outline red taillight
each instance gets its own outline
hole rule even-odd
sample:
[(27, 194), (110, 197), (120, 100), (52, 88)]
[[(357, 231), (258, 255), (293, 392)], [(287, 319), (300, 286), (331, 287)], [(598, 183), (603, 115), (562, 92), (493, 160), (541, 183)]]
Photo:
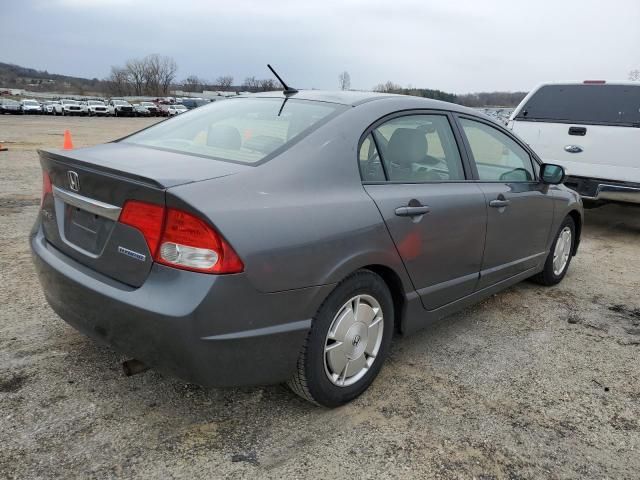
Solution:
[(228, 243), (213, 229), (204, 222), (190, 213), (171, 208), (167, 210), (165, 226), (156, 260), (164, 264), (197, 271), (212, 273), (237, 273), (243, 270), (243, 263)]
[(154, 260), (163, 264), (178, 268), (201, 272), (222, 274), (227, 273), (238, 273), (244, 270), (243, 263), (229, 244), (212, 228), (199, 218), (189, 213), (179, 210), (139, 201), (127, 201), (119, 218), (120, 222), (136, 228), (142, 232), (146, 240)]
[(155, 256), (162, 232), (165, 210), (163, 206), (134, 200), (128, 200), (125, 204), (119, 218), (119, 222), (133, 227), (139, 230), (143, 235), (147, 243), (150, 252), (153, 257)]
[(604, 80), (585, 80), (584, 79), (583, 84), (606, 84), (606, 81)]
[(41, 208), (44, 203), (45, 198), (47, 194), (52, 194), (52, 185), (50, 177), (48, 173), (49, 172), (47, 172), (43, 170), (42, 175), (42, 187)]

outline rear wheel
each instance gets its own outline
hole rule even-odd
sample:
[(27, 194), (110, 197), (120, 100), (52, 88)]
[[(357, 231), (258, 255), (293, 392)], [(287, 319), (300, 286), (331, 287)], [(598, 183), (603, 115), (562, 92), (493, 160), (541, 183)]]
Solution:
[(557, 233), (553, 244), (545, 263), (543, 271), (531, 278), (537, 283), (548, 286), (558, 284), (565, 276), (572, 258), (573, 250), (575, 243), (575, 222), (569, 215), (564, 220)]
[(360, 270), (344, 280), (328, 297), (318, 311), (299, 358), (296, 373), (288, 383), (293, 391), (310, 402), (327, 407), (334, 407), (347, 403), (365, 391), (376, 377), (387, 354), (393, 333), (394, 317), (393, 302), (387, 286), (379, 276), (369, 270)]

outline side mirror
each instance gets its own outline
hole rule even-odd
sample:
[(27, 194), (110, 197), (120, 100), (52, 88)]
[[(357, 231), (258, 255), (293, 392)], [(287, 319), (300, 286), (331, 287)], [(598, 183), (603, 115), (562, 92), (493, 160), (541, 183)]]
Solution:
[(566, 174), (564, 168), (561, 166), (553, 164), (542, 164), (540, 170), (540, 176), (543, 183), (554, 185), (561, 184), (565, 179)]

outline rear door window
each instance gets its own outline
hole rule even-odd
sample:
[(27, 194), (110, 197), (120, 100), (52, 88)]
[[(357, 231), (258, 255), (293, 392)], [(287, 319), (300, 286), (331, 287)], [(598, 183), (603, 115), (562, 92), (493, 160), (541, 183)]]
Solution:
[(371, 133), (369, 134), (361, 144), (359, 154), (359, 167), (363, 181), (378, 182), (386, 180), (385, 175), (381, 159)]
[(580, 85), (550, 85), (544, 86), (534, 93), (517, 115), (515, 120), (526, 121), (542, 121), (547, 122), (623, 126), (640, 126), (640, 86), (626, 85), (578, 84)]
[(373, 136), (383, 163), (383, 171), (389, 181), (397, 182), (418, 183), (457, 181), (466, 180), (462, 162), (448, 118), (444, 115), (428, 114), (420, 114), (393, 118), (374, 129), (372, 133), (365, 141), (362, 146)]

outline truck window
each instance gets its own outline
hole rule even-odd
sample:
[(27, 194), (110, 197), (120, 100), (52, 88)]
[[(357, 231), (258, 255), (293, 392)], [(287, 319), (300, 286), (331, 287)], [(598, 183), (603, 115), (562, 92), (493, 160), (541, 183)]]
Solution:
[(626, 126), (640, 126), (640, 86), (631, 85), (583, 84), (576, 85), (549, 85), (541, 87), (527, 102), (514, 119), (521, 121), (535, 121), (561, 123)]

